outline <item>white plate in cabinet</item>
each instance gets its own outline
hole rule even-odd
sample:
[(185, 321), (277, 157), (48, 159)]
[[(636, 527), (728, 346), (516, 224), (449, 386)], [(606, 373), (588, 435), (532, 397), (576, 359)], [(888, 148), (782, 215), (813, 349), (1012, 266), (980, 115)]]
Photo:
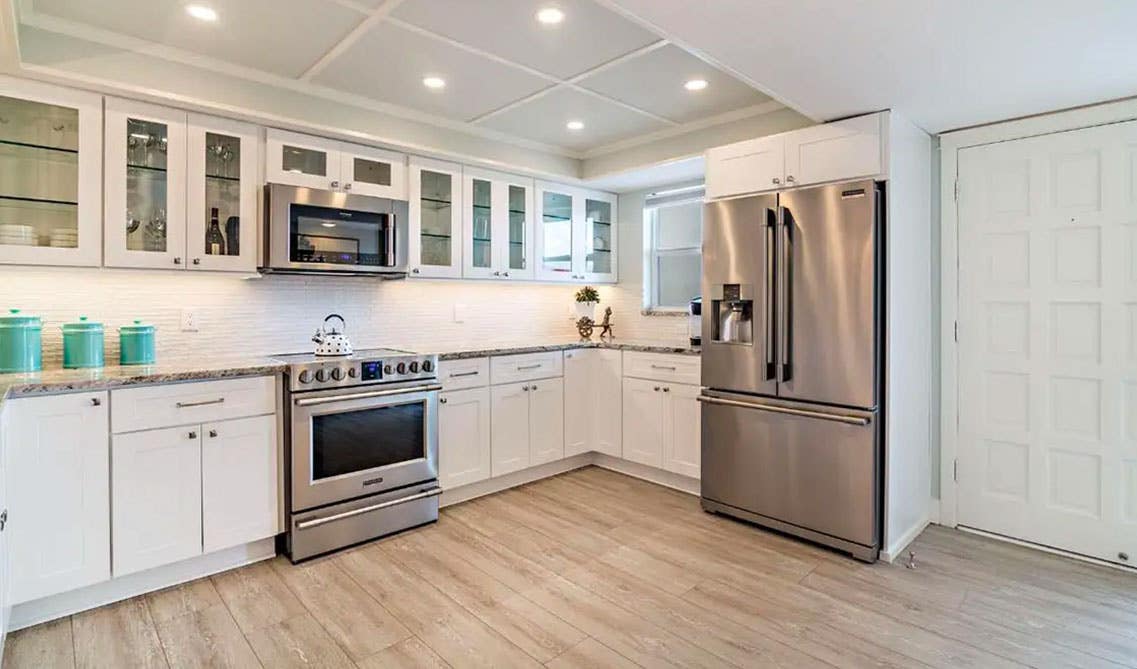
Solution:
[(258, 376), (212, 381), (203, 381), (138, 387), (111, 391), (113, 433), (119, 433), (173, 426), (192, 424), (275, 413), (276, 407), (276, 376)]
[(787, 185), (798, 186), (878, 175), (885, 172), (884, 159), (885, 151), (882, 139), (883, 114), (872, 114), (796, 130), (785, 134), (785, 168)]
[(701, 359), (696, 355), (667, 354), (625, 351), (623, 359), (623, 376), (678, 383), (699, 385), (701, 381)]
[(521, 381), (561, 376), (563, 372), (563, 359), (561, 351), (543, 352), (503, 356), (491, 358), (491, 380), (493, 384), (513, 383)]
[(10, 551), (11, 603), (18, 604), (108, 580), (111, 576), (108, 405), (107, 392), (69, 394), (8, 400), (4, 408), (7, 485), (9, 520), (6, 531)]
[(439, 361), (438, 375), (445, 391), (457, 390), (485, 386), (490, 383), (490, 369), (489, 358), (477, 358)]
[(202, 553), (202, 470), (200, 426), (182, 427), (113, 435), (111, 462), (113, 572), (116, 577), (179, 561)]
[(711, 199), (776, 189), (784, 187), (785, 141), (783, 135), (774, 135), (713, 148), (706, 151), (706, 198)]
[(449, 489), (490, 478), (492, 465), (491, 446), (491, 405), (490, 390), (487, 386), (440, 393), (439, 403), (439, 483), (443, 489)]
[(264, 416), (202, 424), (201, 429), (202, 436), (201, 459), (203, 552), (207, 553), (273, 536), (282, 531), (279, 492), (280, 466), (276, 415)]

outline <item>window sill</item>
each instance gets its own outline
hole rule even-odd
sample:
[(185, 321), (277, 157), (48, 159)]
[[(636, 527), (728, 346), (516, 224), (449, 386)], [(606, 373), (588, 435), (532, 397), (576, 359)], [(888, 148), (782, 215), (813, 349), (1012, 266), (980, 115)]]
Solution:
[(650, 307), (641, 309), (641, 315), (646, 316), (675, 317), (685, 317), (689, 315), (688, 310), (679, 308), (655, 307)]

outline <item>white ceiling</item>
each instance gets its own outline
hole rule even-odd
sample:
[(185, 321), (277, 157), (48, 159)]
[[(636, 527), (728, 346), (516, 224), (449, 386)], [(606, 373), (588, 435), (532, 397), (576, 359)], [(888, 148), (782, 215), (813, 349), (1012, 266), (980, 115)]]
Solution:
[(602, 0), (603, 4), (620, 11), (757, 86), (776, 99), (819, 121), (887, 108), (899, 110), (927, 131), (934, 132), (1137, 95), (1137, 2), (1131, 0), (872, 0), (863, 2), (783, 0)]
[[(331, 100), (344, 93), (398, 109), (407, 117), (507, 138), (578, 158), (604, 151), (608, 145), (680, 133), (777, 109), (768, 96), (667, 41), (648, 28), (595, 0), (82, 0), (19, 0), (19, 21), (26, 26), (211, 69), (224, 74), (304, 90)], [(184, 7), (192, 2), (214, 8), (220, 19), (206, 24), (188, 16)], [(565, 20), (557, 26), (544, 26), (535, 19), (538, 9), (553, 6), (563, 9)], [(696, 76), (710, 82), (705, 90), (689, 93), (682, 84)], [(444, 90), (428, 90), (421, 81), (428, 75), (445, 79)], [(584, 130), (567, 130), (568, 120), (583, 121)]]

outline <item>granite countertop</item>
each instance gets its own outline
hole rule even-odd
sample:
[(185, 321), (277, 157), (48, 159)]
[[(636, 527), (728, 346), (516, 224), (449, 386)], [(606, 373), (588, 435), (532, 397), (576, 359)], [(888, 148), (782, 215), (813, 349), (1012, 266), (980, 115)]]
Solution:
[(552, 344), (520, 345), (480, 349), (458, 348), (436, 351), (441, 360), (451, 360), (552, 351), (557, 351), (588, 348), (594, 348), (688, 355), (700, 355), (702, 350), (698, 347), (669, 345), (620, 340), (614, 341), (580, 341)]

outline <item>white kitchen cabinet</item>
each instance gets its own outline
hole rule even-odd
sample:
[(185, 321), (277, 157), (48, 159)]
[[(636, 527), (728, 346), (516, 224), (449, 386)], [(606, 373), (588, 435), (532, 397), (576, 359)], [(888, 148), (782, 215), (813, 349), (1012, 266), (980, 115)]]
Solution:
[(625, 378), (623, 382), (623, 455), (625, 459), (694, 478), (699, 477), (700, 459), (700, 411), (697, 400), (701, 388), (696, 386), (646, 379)]
[(563, 357), (564, 422), (565, 426), (564, 445), (564, 453), (566, 457), (592, 451), (593, 402), (592, 400), (594, 368), (593, 350), (585, 349), (565, 351)]
[(491, 438), (491, 405), (490, 390), (487, 386), (441, 393), (439, 412), (439, 483), (443, 489), (449, 489), (490, 478), (492, 471)]
[(463, 277), (471, 278), (506, 280), (531, 279), (535, 276), (531, 260), (533, 255), (534, 181), (525, 177), (467, 167), (463, 171), (463, 236), (462, 247)]
[(279, 493), (280, 465), (276, 418), (273, 414), (248, 418), (202, 424), (201, 429), (201, 520), (203, 552), (207, 553), (273, 536), (280, 532)]
[(680, 384), (665, 384), (663, 388), (664, 392), (664, 411), (662, 467), (666, 470), (693, 478), (699, 478), (701, 463), (701, 410), (697, 398), (700, 393), (700, 387)]
[(783, 135), (773, 135), (709, 149), (706, 153), (705, 195), (707, 199), (712, 199), (747, 193), (771, 190), (782, 187), (785, 174), (785, 141)]
[(407, 166), (404, 154), (351, 143), (270, 128), (266, 132), (266, 177), (269, 182), (326, 190), (335, 190), (365, 195), (403, 200), (407, 199)]
[[(259, 149), (259, 136), (257, 126), (191, 113), (188, 117), (187, 137), (186, 268), (196, 270), (255, 272), (257, 265), (257, 204)], [(210, 234), (215, 210), (221, 239)]]
[(526, 468), (530, 463), (529, 382), (495, 386), (491, 387), (491, 431), (492, 475), (496, 477)]
[(102, 257), (102, 192), (103, 144), (102, 97), (97, 94), (67, 89), (31, 81), (0, 76), (0, 117), (5, 120), (0, 126), (0, 223), (10, 227), (0, 227), (0, 263), (19, 264), (98, 266)]
[(462, 226), (463, 200), (462, 165), (412, 156), (409, 166), (409, 221), (408, 244), (409, 248), (408, 275), (412, 278), (457, 278), (462, 276)]
[(622, 356), (619, 350), (596, 349), (593, 353), (594, 357), (592, 390), (591, 394), (593, 409), (592, 450), (618, 458), (622, 451)]
[(621, 353), (617, 350), (595, 349), (579, 349), (564, 352), (565, 438), (565, 457), (591, 451), (601, 452), (616, 457), (621, 455), (622, 430)]
[(661, 390), (662, 386), (660, 382), (640, 379), (624, 378), (623, 383), (623, 434), (622, 457), (627, 460), (658, 468), (662, 467), (664, 412), (665, 399)]
[(564, 439), (564, 400), (563, 381), (560, 377), (529, 382), (529, 433), (530, 465), (533, 466), (565, 458)]
[(878, 175), (884, 171), (883, 114), (872, 114), (801, 129), (785, 134), (785, 179), (788, 186), (798, 186)]
[(11, 616), (11, 607), (10, 548), (7, 529), (8, 523), (8, 489), (7, 478), (8, 467), (5, 455), (6, 451), (5, 440), (7, 433), (7, 423), (4, 412), (0, 409), (0, 658), (2, 658)]
[(186, 254), (187, 112), (139, 102), (107, 97), (105, 103), (105, 153), (104, 218), (105, 264), (112, 267), (184, 268)]
[(538, 209), (535, 237), (537, 250), (535, 276), (539, 279), (566, 282), (614, 283), (617, 279), (617, 245), (616, 222), (617, 214), (616, 195), (539, 181), (536, 185), (536, 202)]
[(200, 426), (170, 428), (116, 435), (112, 438), (112, 516), (113, 571), (115, 578), (202, 554), (202, 463)]
[(11, 603), (18, 604), (110, 579), (110, 512), (107, 392), (69, 394), (8, 400), (5, 412), (6, 479), (9, 519), (5, 532), (10, 549)]

